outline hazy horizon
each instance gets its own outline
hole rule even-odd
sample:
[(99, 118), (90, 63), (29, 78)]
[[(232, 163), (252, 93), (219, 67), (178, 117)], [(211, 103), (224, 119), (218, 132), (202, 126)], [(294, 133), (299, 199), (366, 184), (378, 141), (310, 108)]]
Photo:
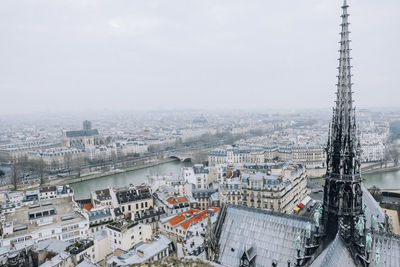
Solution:
[[(16, 1), (7, 0), (0, 3), (0, 33), (2, 37), (0, 44), (0, 90), (1, 96), (0, 115), (98, 111), (193, 110), (297, 110), (331, 108), (334, 103), (338, 58), (341, 6), (342, 0), (332, 1), (313, 0), (309, 1), (183, 1), (73, 1)], [(399, 86), (400, 34), (395, 34), (400, 26), (400, 1), (390, 0), (380, 3), (376, 1), (349, 0), (350, 21), (355, 107), (360, 108), (399, 108), (400, 91)]]

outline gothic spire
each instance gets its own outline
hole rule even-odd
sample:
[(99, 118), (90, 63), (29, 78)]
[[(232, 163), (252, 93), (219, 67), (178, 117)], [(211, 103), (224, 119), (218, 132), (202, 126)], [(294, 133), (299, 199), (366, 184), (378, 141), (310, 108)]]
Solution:
[(338, 74), (338, 79), (336, 97), (336, 105), (333, 111), (333, 115), (328, 146), (329, 159), (328, 166), (328, 171), (338, 175), (343, 178), (343, 175), (355, 176), (359, 171), (357, 166), (359, 154), (358, 147), (356, 126), (355, 117), (355, 110), (353, 106), (352, 93), (352, 82), (350, 49), (349, 26), (348, 18), (349, 18), (347, 1), (345, 0), (342, 8), (343, 10), (341, 28), (340, 51)]
[(342, 6), (340, 41), (338, 76), (335, 106), (333, 109), (332, 121), (330, 127), (327, 148), (327, 170), (324, 191), (324, 229), (331, 238), (335, 237), (338, 229), (346, 242), (360, 238), (354, 236), (356, 231), (354, 223), (362, 213), (362, 200), (360, 166), (360, 149), (357, 134), (355, 115), (355, 108), (353, 107), (352, 90), (352, 82), (350, 48), (349, 15), (347, 1), (345, 0)]

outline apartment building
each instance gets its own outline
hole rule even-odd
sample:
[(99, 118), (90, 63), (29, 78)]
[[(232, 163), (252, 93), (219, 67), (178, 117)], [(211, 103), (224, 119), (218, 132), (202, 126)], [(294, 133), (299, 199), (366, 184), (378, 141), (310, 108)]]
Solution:
[(107, 225), (108, 236), (112, 250), (119, 249), (126, 251), (130, 249), (135, 245), (140, 242), (148, 240), (151, 240), (152, 234), (152, 230), (150, 225), (140, 223), (128, 220), (123, 220), (121, 221), (115, 221)]

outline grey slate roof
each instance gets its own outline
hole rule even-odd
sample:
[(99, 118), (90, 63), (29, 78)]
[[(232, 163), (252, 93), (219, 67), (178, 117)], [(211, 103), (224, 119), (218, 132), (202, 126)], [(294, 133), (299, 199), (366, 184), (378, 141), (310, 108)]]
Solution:
[(370, 229), (371, 223), (371, 214), (374, 214), (375, 216), (379, 215), (377, 218), (377, 222), (384, 222), (385, 220), (385, 213), (373, 197), (369, 192), (366, 187), (362, 184), (361, 187), (363, 193), (362, 198), (363, 205), (367, 205), (366, 223), (366, 227)]
[(396, 267), (400, 266), (400, 236), (391, 234), (375, 234), (373, 237), (374, 242), (373, 243), (373, 251), (371, 254), (375, 257), (376, 252), (379, 248), (380, 258), (380, 266), (392, 267)]
[(66, 132), (66, 136), (70, 138), (75, 137), (90, 136), (94, 136), (99, 134), (98, 130), (96, 129), (92, 129), (88, 130), (84, 130), (68, 131)]
[[(392, 267), (396, 267), (400, 266), (400, 236), (391, 234), (373, 234), (373, 245), (370, 259), (371, 259), (372, 264), (369, 266), (374, 267), (377, 265), (374, 262), (377, 249), (380, 253), (380, 259), (379, 266)], [(336, 237), (328, 246), (314, 261), (311, 265), (311, 267), (318, 267), (322, 266), (327, 267), (357, 267), (353, 260), (348, 249), (346, 247), (344, 243), (338, 233)]]
[(276, 260), (279, 266), (286, 266), (288, 260), (294, 261), (297, 253), (296, 248), (296, 237), (300, 233), (302, 246), (304, 245), (306, 224), (309, 220), (302, 217), (279, 214), (263, 210), (234, 206), (228, 206), (219, 241), (220, 249), (219, 261), (222, 265), (231, 266), (239, 266), (239, 262), (244, 252), (249, 250), (256, 251), (256, 266), (272, 266), (272, 261)]
[(193, 189), (192, 192), (192, 194), (195, 199), (199, 199), (210, 198), (212, 194), (213, 194), (219, 190), (215, 189)]
[(328, 246), (314, 261), (311, 265), (311, 267), (318, 267), (322, 266), (327, 267), (333, 267), (337, 266), (344, 267), (356, 267), (352, 258), (344, 243), (341, 238), (339, 234), (337, 234), (335, 239)]
[(89, 217), (89, 221), (92, 222), (97, 220), (101, 220), (102, 219), (111, 217), (111, 211), (109, 207), (103, 207), (105, 208), (90, 210), (92, 211), (86, 211)]
[(55, 239), (47, 239), (49, 240), (44, 240), (39, 242), (35, 244), (35, 251), (39, 252), (40, 251), (45, 250), (50, 251), (57, 254), (64, 252), (68, 246), (72, 245), (71, 244), (67, 242)]

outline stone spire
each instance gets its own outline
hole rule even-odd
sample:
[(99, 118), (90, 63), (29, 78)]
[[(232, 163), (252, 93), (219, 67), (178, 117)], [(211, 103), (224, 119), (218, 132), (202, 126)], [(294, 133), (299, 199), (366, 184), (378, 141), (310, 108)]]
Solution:
[(340, 45), (340, 54), (338, 72), (338, 79), (336, 97), (336, 106), (333, 110), (333, 115), (328, 144), (328, 172), (339, 175), (342, 178), (349, 178), (348, 175), (355, 176), (359, 173), (359, 166), (357, 165), (359, 157), (359, 144), (357, 140), (357, 134), (355, 116), (355, 110), (353, 107), (351, 73), (350, 41), (349, 37), (348, 6), (344, 0), (341, 28), (342, 26)]
[(340, 37), (340, 54), (338, 72), (338, 79), (335, 106), (333, 109), (333, 115), (330, 127), (327, 148), (327, 169), (324, 196), (324, 212), (323, 216), (325, 232), (333, 239), (336, 234), (339, 229), (346, 242), (350, 241), (355, 232), (355, 222), (358, 217), (362, 215), (362, 199), (360, 165), (360, 145), (358, 140), (355, 113), (355, 108), (353, 107), (351, 66), (349, 28), (348, 18), (349, 18), (347, 1), (344, 1), (342, 8), (343, 10)]
[(218, 242), (215, 236), (210, 216), (208, 218), (205, 235), (204, 240), (204, 247), (206, 254), (206, 259), (212, 261), (218, 260), (215, 258), (218, 254)]

